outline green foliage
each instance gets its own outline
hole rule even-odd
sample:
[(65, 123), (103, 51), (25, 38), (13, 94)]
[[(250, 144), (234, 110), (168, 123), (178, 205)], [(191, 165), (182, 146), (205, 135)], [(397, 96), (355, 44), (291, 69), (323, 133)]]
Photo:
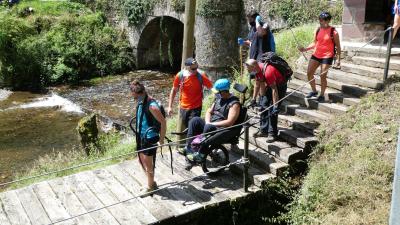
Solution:
[(177, 12), (184, 12), (185, 10), (185, 0), (171, 0), (171, 3), (170, 3), (173, 9)]
[(156, 3), (157, 3), (157, 0), (127, 0), (124, 5), (126, 15), (127, 15), (129, 23), (132, 25), (137, 25), (141, 23), (148, 15), (151, 11)]
[(221, 5), (220, 1), (216, 2), (213, 0), (198, 0), (196, 8), (197, 8), (196, 13), (196, 14), (201, 16), (204, 17), (220, 17), (223, 15), (224, 11), (223, 9), (227, 6), (221, 6)]
[(296, 60), (300, 57), (301, 53), (298, 51), (296, 41), (302, 46), (306, 46), (312, 42), (314, 37), (314, 32), (317, 26), (316, 24), (309, 24), (307, 25), (303, 25), (299, 27), (292, 29), (296, 40), (295, 40), (291, 31), (289, 30), (283, 30), (275, 34), (275, 38), (277, 49), (277, 53), (289, 62), (293, 66)]
[[(47, 85), (68, 82), (76, 82), (80, 80), (108, 74), (123, 72), (133, 67), (133, 59), (129, 45), (123, 33), (119, 32), (107, 24), (105, 16), (101, 13), (91, 13), (81, 5), (77, 3), (57, 2), (45, 2), (34, 14), (23, 18), (19, 18), (18, 8), (3, 16), (0, 20), (0, 61), (2, 65), (0, 69), (0, 77), (9, 85), (16, 89), (37, 89)], [(36, 1), (22, 3), (26, 4), (31, 3), (35, 5)], [(50, 14), (45, 14), (48, 9)], [(67, 7), (68, 3), (72, 6)]]
[(332, 23), (341, 23), (341, 19), (343, 10), (343, 1), (338, 1), (334, 4), (328, 1), (324, 0), (304, 0), (300, 1), (294, 0), (281, 0), (279, 1), (271, 1), (271, 6), (269, 10), (269, 15), (278, 17), (282, 17), (288, 24), (291, 27), (297, 26), (306, 23), (314, 22), (318, 21), (319, 14), (323, 11), (328, 11), (332, 14), (333, 18)]
[(322, 127), (323, 131), (320, 137), (320, 143), (310, 164), (310, 170), (304, 181), (302, 188), (292, 204), (288, 216), (287, 224), (386, 224), (389, 212), (391, 196), (390, 192), (393, 179), (393, 162), (396, 150), (396, 138), (398, 133), (400, 109), (392, 106), (400, 104), (399, 81), (397, 77), (397, 82), (393, 83), (383, 92), (374, 94), (363, 99), (360, 105), (355, 106), (349, 113), (335, 119)]

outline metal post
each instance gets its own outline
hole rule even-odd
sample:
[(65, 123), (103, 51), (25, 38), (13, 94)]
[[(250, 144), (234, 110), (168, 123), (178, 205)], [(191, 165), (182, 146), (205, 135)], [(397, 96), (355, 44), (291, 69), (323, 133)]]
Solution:
[(389, 32), (387, 46), (386, 59), (385, 63), (384, 74), (383, 81), (385, 82), (387, 80), (388, 76), (389, 68), (390, 64), (391, 50), (392, 46), (392, 42), (393, 36), (392, 38), (393, 32), (393, 28), (389, 29)]
[(249, 165), (248, 160), (249, 142), (249, 123), (247, 122), (243, 125), (244, 127), (244, 136), (245, 134), (244, 141), (244, 152), (243, 159), (247, 162), (244, 164), (243, 177), (243, 187), (245, 192), (248, 192), (248, 171)]
[[(190, 57), (193, 57), (194, 49), (194, 32), (195, 20), (196, 4), (196, 0), (186, 0), (185, 4), (184, 27), (184, 36), (183, 43), (182, 60), (181, 67), (183, 70), (185, 60)], [(177, 131), (179, 133), (183, 131), (186, 128), (181, 119), (180, 110), (179, 110), (178, 109)], [(177, 146), (178, 149), (181, 144), (185, 144), (179, 140), (183, 140), (183, 136), (179, 135), (177, 140), (181, 143)], [(179, 109), (180, 109), (180, 105), (179, 104)]]
[(395, 162), (395, 168), (393, 184), (392, 198), (390, 215), (389, 220), (389, 225), (396, 225), (400, 224), (400, 216), (399, 212), (400, 208), (400, 130), (399, 128), (398, 142), (397, 146), (397, 150)]

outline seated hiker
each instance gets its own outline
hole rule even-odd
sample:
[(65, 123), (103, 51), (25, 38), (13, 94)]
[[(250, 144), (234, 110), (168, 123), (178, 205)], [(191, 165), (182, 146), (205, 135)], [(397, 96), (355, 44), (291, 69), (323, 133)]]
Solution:
[(188, 137), (194, 137), (187, 140), (187, 151), (188, 153), (187, 158), (191, 161), (201, 162), (206, 154), (208, 154), (209, 146), (226, 143), (240, 133), (241, 128), (239, 127), (223, 130), (212, 135), (203, 142), (199, 152), (192, 152), (190, 149), (190, 144), (196, 135), (213, 131), (223, 128), (231, 127), (236, 124), (240, 114), (241, 106), (238, 98), (230, 93), (230, 81), (227, 79), (220, 79), (215, 82), (212, 91), (217, 94), (214, 103), (207, 111), (205, 116), (205, 120), (199, 117), (195, 117), (189, 121), (188, 130)]
[(154, 190), (158, 187), (154, 179), (155, 160), (157, 149), (157, 141), (162, 145), (164, 141), (166, 130), (166, 121), (161, 109), (159, 103), (148, 95), (143, 84), (136, 80), (131, 83), (130, 88), (133, 97), (137, 103), (136, 112), (136, 139), (139, 163), (141, 163), (142, 167), (146, 174), (148, 182), (148, 188), (143, 190), (144, 198), (145, 194)]

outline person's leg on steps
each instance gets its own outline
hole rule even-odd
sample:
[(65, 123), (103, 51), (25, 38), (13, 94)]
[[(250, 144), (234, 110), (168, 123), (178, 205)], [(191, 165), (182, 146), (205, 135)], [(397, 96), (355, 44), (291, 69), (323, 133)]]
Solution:
[(314, 75), (317, 69), (320, 65), (320, 63), (314, 59), (311, 58), (308, 65), (307, 74), (308, 81), (311, 81), (310, 84), (312, 91), (312, 93), (308, 94), (307, 98), (308, 97), (313, 97), (317, 95), (316, 84), (315, 80), (312, 79), (314, 79)]
[[(275, 139), (278, 135), (278, 114), (274, 115), (270, 115), (272, 116), (270, 118), (270, 124), (268, 133), (271, 134), (268, 136), (275, 137)], [(277, 84), (279, 100), (285, 97), (287, 89), (287, 84), (285, 83), (285, 84), (278, 85)], [(280, 102), (279, 101), (278, 106), (279, 108), (282, 102)], [(271, 108), (270, 113), (272, 114), (272, 110)], [(272, 106), (272, 101), (271, 104)]]
[(320, 77), (321, 83), (321, 90), (320, 94), (318, 98), (319, 101), (324, 101), (325, 99), (325, 97), (324, 97), (327, 86), (327, 80), (328, 72), (331, 66), (332, 65), (326, 64), (322, 64), (321, 67), (321, 73)]
[(154, 171), (153, 156), (151, 155), (146, 155), (146, 153), (139, 153), (139, 156), (141, 161), (143, 165), (144, 171), (147, 177), (148, 189), (149, 190), (153, 189), (155, 185), (154, 178)]
[[(271, 117), (270, 115), (273, 109), (273, 107), (270, 108), (270, 109), (266, 111), (266, 116), (264, 129), (266, 133), (271, 134), (272, 130), (273, 130), (271, 126), (272, 124)], [(266, 91), (266, 102), (265, 107), (268, 108), (271, 106), (272, 106), (273, 102), (272, 90), (269, 86)]]
[(259, 136), (267, 136), (268, 134), (268, 123), (267, 121), (268, 113), (267, 111), (263, 112), (267, 107), (268, 101), (268, 99), (266, 95), (260, 97), (260, 103), (261, 109), (260, 109), (262, 113), (261, 112), (260, 119), (260, 123)]
[(400, 18), (399, 11), (398, 9), (396, 13), (395, 11), (394, 23), (393, 26), (393, 30), (392, 39), (394, 39), (400, 26)]

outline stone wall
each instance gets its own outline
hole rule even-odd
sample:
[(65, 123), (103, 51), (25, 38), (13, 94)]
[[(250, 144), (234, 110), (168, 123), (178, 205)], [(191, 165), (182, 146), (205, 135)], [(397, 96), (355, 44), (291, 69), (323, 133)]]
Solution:
[[(385, 24), (377, 22), (372, 23), (366, 21), (366, 14), (367, 0), (344, 0), (343, 25), (342, 23), (343, 33), (343, 40), (345, 41), (362, 42), (370, 40), (374, 36), (379, 32), (383, 31)], [(376, 41), (380, 43), (382, 39)]]

